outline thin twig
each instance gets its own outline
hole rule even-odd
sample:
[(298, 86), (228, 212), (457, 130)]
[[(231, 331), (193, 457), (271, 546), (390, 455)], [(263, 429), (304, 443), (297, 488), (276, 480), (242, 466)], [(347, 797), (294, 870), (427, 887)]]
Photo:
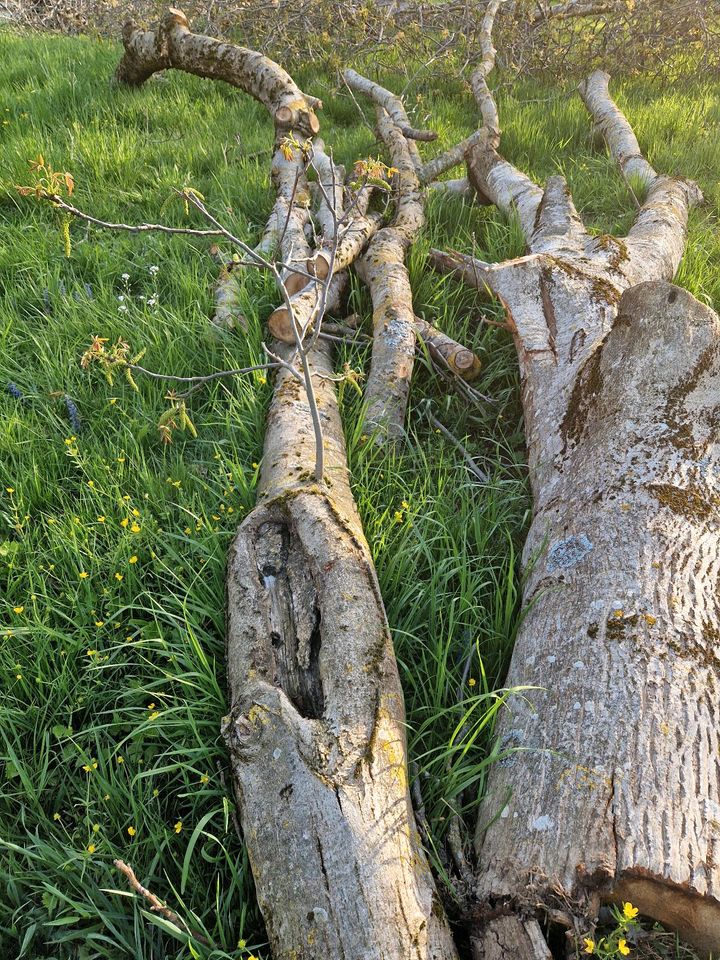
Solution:
[(428, 402), (427, 411), (427, 416), (431, 424), (456, 446), (462, 455), (472, 473), (480, 482), (485, 483), (489, 482), (489, 478), (475, 463), (472, 457), (466, 448), (457, 437), (456, 437), (432, 414)]
[(112, 862), (126, 877), (130, 887), (150, 904), (150, 910), (163, 916), (172, 923), (185, 929), (189, 936), (209, 947), (214, 947), (211, 941), (201, 934), (192, 930), (180, 916), (164, 904), (158, 897), (140, 883), (131, 867), (121, 859), (116, 859)]
[(284, 361), (279, 360), (275, 362), (255, 365), (243, 368), (218, 371), (211, 374), (186, 377), (154, 372), (136, 364), (126, 364), (129, 369), (154, 379), (183, 383), (201, 384), (222, 378), (235, 376), (287, 366)]
[(114, 223), (101, 220), (64, 201), (58, 194), (44, 193), (40, 198), (49, 201), (52, 205), (77, 218), (105, 229), (123, 231), (134, 233), (149, 232), (153, 231), (169, 234), (178, 234), (203, 237), (220, 235), (224, 233), (223, 229), (203, 230), (192, 228), (171, 227), (166, 225), (148, 223), (136, 224)]

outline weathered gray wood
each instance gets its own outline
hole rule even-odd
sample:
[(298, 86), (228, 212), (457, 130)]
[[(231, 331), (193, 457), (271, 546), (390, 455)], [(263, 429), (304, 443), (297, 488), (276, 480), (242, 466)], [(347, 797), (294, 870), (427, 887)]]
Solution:
[[(620, 169), (642, 177), (649, 192), (626, 239), (590, 235), (583, 227), (563, 178), (553, 177), (543, 190), (499, 156), (496, 136), (476, 148), (468, 166), (471, 183), (502, 209), (518, 211), (529, 254), (501, 264), (484, 264), (464, 255), (433, 254), (434, 264), (501, 298), (517, 343), (534, 515), (524, 552), (524, 613), (507, 680), (508, 685), (537, 687), (513, 698), (499, 726), (500, 748), (509, 755), (492, 768), (477, 825), (478, 898), (494, 910), (500, 903), (517, 922), (561, 908), (572, 912), (578, 928), (592, 924), (602, 898), (632, 900), (641, 912), (675, 928), (706, 952), (720, 943), (720, 757), (719, 750), (720, 622), (717, 591), (720, 574), (720, 450), (720, 323), (714, 313), (670, 283), (684, 252), (688, 208), (701, 197), (694, 183), (659, 175), (641, 156), (629, 123), (609, 98), (606, 74), (593, 74), (580, 90)], [(478, 949), (488, 955), (499, 946), (495, 921), (478, 933)], [(520, 938), (507, 957), (535, 960), (535, 947)]]
[(228, 676), (232, 711), (225, 725), (248, 853), (275, 960), (315, 960), (320, 957), (362, 960), (451, 960), (457, 956), (414, 821), (408, 789), (403, 697), (376, 577), (351, 492), (333, 382), (318, 376), (331, 374), (327, 346), (320, 342), (312, 356), (325, 441), (326, 483), (320, 487), (311, 480), (315, 453), (309, 409), (302, 386), (286, 371), (279, 372), (268, 422), (258, 505), (241, 526), (232, 547), (228, 567)]
[(561, 419), (535, 408), (540, 398), (525, 393), (525, 404), (547, 428), (532, 435), (534, 518), (525, 549), (525, 617), (516, 642), (508, 684), (542, 687), (512, 701), (501, 727), (501, 750), (520, 749), (495, 767), (479, 822), (480, 894), (483, 899), (507, 896), (519, 901), (533, 877), (537, 900), (553, 903), (553, 889), (590, 908), (595, 891), (619, 901), (629, 899), (645, 914), (678, 929), (701, 949), (716, 949), (720, 941), (720, 709), (720, 621), (717, 590), (720, 573), (720, 446), (720, 320), (688, 293), (662, 281), (638, 285), (623, 296), (615, 325), (583, 362)]
[(498, 917), (488, 922), (484, 928), (482, 940), (471, 941), (473, 960), (553, 960), (537, 921), (508, 915)]

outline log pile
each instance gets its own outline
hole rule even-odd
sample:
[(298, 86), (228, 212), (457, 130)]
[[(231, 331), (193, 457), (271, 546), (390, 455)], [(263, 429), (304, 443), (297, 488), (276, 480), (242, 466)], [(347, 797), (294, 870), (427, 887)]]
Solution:
[[(542, 188), (500, 155), (500, 117), (488, 83), (495, 61), (492, 28), (502, 0), (488, 0), (480, 30), (480, 56), (471, 84), (481, 118), (480, 129), (427, 163), (417, 147), (436, 134), (412, 127), (400, 97), (349, 69), (347, 86), (374, 104), (378, 136), (387, 150), (392, 203), (389, 214), (373, 208), (370, 185), (353, 183), (318, 136), (320, 100), (303, 93), (283, 69), (259, 53), (193, 33), (183, 13), (173, 9), (149, 31), (127, 24), (117, 81), (132, 86), (169, 67), (233, 84), (266, 106), (276, 131), (272, 170), (275, 204), (255, 253), (276, 263), (280, 304), (270, 313), (271, 353), (278, 361), (257, 506), (238, 531), (229, 556), (227, 646), (230, 709), (224, 725), (247, 848), (275, 959), (452, 960), (458, 952), (419, 838), (408, 787), (403, 697), (377, 579), (352, 494), (335, 389), (331, 342), (322, 334), (326, 312), (340, 313), (348, 271), (355, 268), (373, 299), (372, 358), (365, 396), (365, 430), (381, 445), (402, 441), (417, 341), (457, 380), (472, 381), (481, 371), (476, 354), (416, 316), (405, 255), (423, 230), (425, 193), (441, 173), (465, 161), (468, 175), (447, 188), (518, 216), (528, 249), (523, 257), (494, 265), (457, 252), (431, 251), (431, 265), (501, 300), (517, 345), (534, 511), (525, 551), (524, 615), (507, 684), (537, 688), (511, 704), (500, 725), (502, 761), (492, 767), (476, 830), (475, 958), (549, 959), (557, 925), (567, 930), (571, 949), (596, 920), (602, 902), (630, 899), (648, 916), (679, 930), (706, 952), (720, 944), (720, 861), (717, 855), (719, 623), (716, 589), (720, 566), (717, 542), (720, 321), (672, 282), (685, 248), (688, 209), (702, 198), (693, 182), (658, 174), (644, 158), (629, 123), (610, 98), (607, 75), (596, 70), (579, 91), (622, 174), (643, 186), (644, 198), (627, 237), (594, 236), (583, 226), (563, 177), (551, 177)], [(216, 324), (236, 323), (235, 266), (223, 275), (216, 291)]]

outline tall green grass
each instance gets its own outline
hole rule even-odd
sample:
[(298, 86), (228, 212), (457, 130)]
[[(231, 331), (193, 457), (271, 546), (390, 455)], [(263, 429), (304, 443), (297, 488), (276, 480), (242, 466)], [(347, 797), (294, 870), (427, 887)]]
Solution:
[[(140, 380), (137, 394), (122, 378), (110, 387), (97, 372), (80, 369), (79, 358), (93, 335), (127, 339), (152, 369), (186, 375), (245, 365), (261, 357), (262, 323), (273, 305), (275, 293), (262, 275), (247, 273), (240, 296), (250, 333), (217, 335), (208, 325), (215, 268), (203, 241), (103, 233), (73, 223), (71, 257), (65, 258), (56, 215), (12, 188), (29, 180), (27, 161), (38, 155), (77, 178), (77, 204), (110, 220), (188, 222), (173, 190), (191, 184), (238, 234), (254, 241), (271, 207), (269, 122), (261, 108), (230, 88), (171, 73), (134, 92), (110, 86), (119, 47), (107, 42), (0, 33), (0, 152), (0, 466), (0, 941), (3, 956), (70, 958), (266, 956), (248, 865), (234, 822), (228, 767), (218, 728), (224, 712), (224, 564), (232, 532), (253, 505), (270, 386), (260, 377), (214, 384), (190, 401), (198, 439), (184, 435), (165, 448), (155, 429), (166, 402), (159, 384)], [(491, 261), (523, 252), (517, 227), (490, 210), (431, 200), (427, 230), (408, 258), (418, 313), (472, 345), (484, 360), (481, 388), (493, 401), (475, 409), (445, 391), (420, 360), (413, 387), (406, 447), (393, 455), (370, 450), (358, 434), (358, 400), (346, 390), (343, 405), (354, 487), (385, 598), (406, 694), (411, 755), (419, 770), (430, 831), (431, 858), (441, 875), (447, 818), (458, 808), (470, 824), (490, 756), (492, 724), (518, 620), (519, 560), (529, 509), (514, 350), (507, 333), (478, 321), (499, 309), (426, 268), (428, 246), (460, 247)], [(707, 302), (720, 302), (717, 162), (711, 134), (719, 119), (717, 90), (699, 81), (689, 95), (633, 81), (617, 93), (656, 166), (699, 179), (709, 203), (692, 217), (690, 246), (678, 280)], [(567, 92), (519, 85), (501, 90), (505, 153), (540, 179), (562, 170), (583, 214), (597, 230), (626, 229), (632, 215), (631, 196), (605, 156), (593, 150), (581, 104)], [(301, 82), (325, 100), (324, 135), (342, 163), (380, 152), (342, 87), (308, 69)], [(422, 71), (408, 96), (418, 119), (429, 113), (445, 144), (471, 131), (476, 120), (467, 94), (458, 84), (424, 84)], [(129, 896), (111, 861), (117, 856), (131, 863), (140, 878), (216, 949), (192, 942)], [(484, 487), (474, 482), (453, 446), (427, 425), (426, 402), (461, 437), (491, 479)], [(349, 306), (369, 317), (368, 295), (355, 284)], [(357, 365), (368, 358), (355, 348), (339, 358)], [(81, 421), (71, 422), (68, 396)]]

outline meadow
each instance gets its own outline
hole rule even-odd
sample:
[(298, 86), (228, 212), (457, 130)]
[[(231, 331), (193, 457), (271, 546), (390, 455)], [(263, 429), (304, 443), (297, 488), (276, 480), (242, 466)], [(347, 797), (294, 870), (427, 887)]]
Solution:
[[(97, 39), (22, 34), (0, 28), (0, 841), (0, 952), (3, 957), (158, 960), (163, 957), (264, 958), (263, 930), (239, 833), (220, 725), (227, 708), (224, 679), (225, 558), (234, 530), (253, 506), (271, 385), (263, 374), (212, 383), (188, 402), (197, 437), (185, 431), (165, 446), (157, 430), (168, 388), (150, 379), (108, 381), (79, 363), (93, 336), (126, 340), (153, 371), (189, 376), (253, 364), (261, 359), (262, 323), (275, 304), (274, 287), (261, 273), (245, 272), (240, 299), (250, 332), (219, 333), (209, 324), (216, 267), (203, 240), (154, 234), (126, 235), (71, 223), (68, 251), (57, 212), (15, 189), (33, 181), (28, 162), (38, 157), (74, 176), (76, 205), (105, 220), (201, 226), (198, 214), (185, 212), (175, 190), (193, 186), (235, 234), (255, 242), (273, 202), (269, 176), (272, 129), (263, 108), (234, 89), (171, 72), (132, 92), (110, 85), (120, 45)], [(444, 838), (451, 812), (458, 810), (469, 829), (492, 751), (492, 722), (503, 701), (502, 682), (520, 615), (520, 556), (530, 508), (514, 347), (508, 332), (483, 320), (502, 321), (502, 309), (427, 268), (428, 247), (456, 248), (493, 261), (523, 253), (518, 226), (492, 209), (432, 197), (425, 231), (408, 258), (418, 314), (474, 348), (484, 362), (479, 388), (489, 401), (474, 407), (446, 390), (421, 358), (414, 378), (406, 446), (392, 454), (369, 448), (358, 432), (360, 398), (347, 388), (341, 399), (355, 493), (379, 575), (404, 684), (413, 774), (421, 779), (433, 866), (447, 880)], [(720, 309), (720, 156), (720, 84), (689, 75), (680, 85), (635, 79), (611, 87), (655, 168), (697, 179), (707, 202), (691, 216), (689, 247), (676, 282)], [(603, 151), (593, 144), (587, 117), (570, 84), (554, 86), (521, 79), (498, 86), (505, 155), (540, 181), (559, 172), (566, 177), (582, 217), (598, 232), (625, 232), (633, 219), (633, 197)], [(345, 165), (381, 151), (338, 78), (304, 69), (297, 81), (324, 101), (322, 136)], [(431, 125), (441, 137), (424, 155), (468, 134), (477, 123), (469, 91), (458, 81), (428, 82), (420, 69), (405, 94), (416, 126)], [(192, 939), (132, 898), (112, 862), (117, 856), (131, 864), (140, 878), (213, 946)], [(479, 485), (455, 447), (428, 423), (427, 407), (462, 440), (491, 480)], [(347, 308), (370, 320), (370, 299), (354, 280)], [(368, 359), (362, 348), (342, 347), (338, 360), (360, 368)], [(445, 884), (449, 913), (461, 919), (463, 897)], [(392, 88), (396, 78), (387, 70), (378, 78)]]

